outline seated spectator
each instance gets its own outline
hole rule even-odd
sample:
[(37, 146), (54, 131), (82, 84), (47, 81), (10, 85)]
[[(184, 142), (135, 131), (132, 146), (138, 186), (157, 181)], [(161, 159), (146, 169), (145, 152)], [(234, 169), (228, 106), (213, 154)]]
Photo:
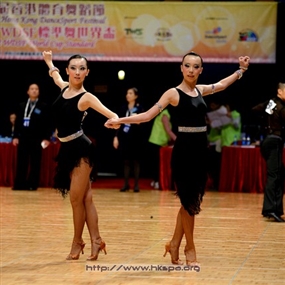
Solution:
[(231, 110), (230, 104), (226, 104), (225, 107), (226, 107), (228, 112), (227, 115), (231, 120), (230, 123), (227, 124), (221, 127), (221, 147), (225, 146), (229, 146), (233, 144), (235, 140), (240, 140), (241, 138), (241, 125), (242, 127), (241, 120), (241, 116), (239, 112), (235, 110)]
[(14, 133), (15, 123), (16, 119), (16, 115), (15, 113), (11, 113), (9, 117), (10, 124), (9, 126), (8, 137), (13, 137)]
[(15, 123), (16, 119), (16, 115), (15, 113), (11, 113), (9, 116), (9, 120), (8, 122), (8, 118), (3, 125), (2, 128), (0, 136), (0, 142), (4, 142), (8, 143), (12, 141), (12, 136), (13, 138)]

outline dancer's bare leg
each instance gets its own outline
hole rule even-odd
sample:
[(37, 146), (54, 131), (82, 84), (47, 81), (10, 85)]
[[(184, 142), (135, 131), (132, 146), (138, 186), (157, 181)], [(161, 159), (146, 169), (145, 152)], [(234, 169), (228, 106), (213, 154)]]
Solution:
[(183, 206), (180, 211), (181, 213), (181, 215), (182, 223), (186, 239), (185, 253), (186, 257), (186, 261), (188, 265), (192, 265), (191, 264), (196, 262), (196, 252), (195, 248), (193, 234), (194, 236), (194, 226), (195, 216), (191, 216), (185, 209)]
[(90, 236), (92, 248), (91, 246), (91, 257), (96, 257), (96, 255), (98, 256), (102, 240), (100, 236), (98, 224), (98, 216), (96, 208), (93, 202), (92, 195), (91, 183), (89, 182), (87, 191), (84, 202), (86, 214), (86, 221)]
[(89, 183), (87, 192), (85, 197), (84, 204), (86, 212), (86, 222), (90, 236), (90, 239), (93, 240), (101, 240), (100, 233), (99, 235), (98, 218), (97, 211), (95, 206), (93, 202), (92, 195), (91, 183)]
[(184, 233), (182, 222), (181, 211), (182, 207), (181, 207), (177, 215), (176, 223), (174, 233), (172, 238), (170, 242), (171, 256), (173, 260), (179, 260), (179, 249)]
[(80, 163), (79, 167), (75, 167), (71, 175), (70, 196), (70, 200), (72, 207), (73, 214), (74, 232), (73, 242), (71, 251), (70, 255), (77, 254), (81, 247), (79, 243), (82, 243), (82, 235), (86, 218), (85, 201), (86, 192), (88, 187), (87, 186), (89, 183), (89, 177), (91, 169), (89, 165), (82, 159)]

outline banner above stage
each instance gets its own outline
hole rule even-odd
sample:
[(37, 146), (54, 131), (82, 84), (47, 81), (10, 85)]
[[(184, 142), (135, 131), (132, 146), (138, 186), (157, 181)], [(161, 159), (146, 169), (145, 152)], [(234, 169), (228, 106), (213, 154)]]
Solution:
[(236, 62), (239, 55), (250, 55), (252, 63), (275, 63), (276, 53), (276, 44), (277, 2), (271, 2), (114, 2), (64, 1), (60, 2), (48, 1), (2, 1), (0, 5), (0, 59), (18, 59), (23, 60), (42, 59), (41, 52), (45, 50), (52, 50), (54, 60), (65, 60), (74, 54), (79, 53), (87, 57), (91, 61), (121, 61), (180, 62), (183, 55), (192, 50), (201, 55), (205, 62)]

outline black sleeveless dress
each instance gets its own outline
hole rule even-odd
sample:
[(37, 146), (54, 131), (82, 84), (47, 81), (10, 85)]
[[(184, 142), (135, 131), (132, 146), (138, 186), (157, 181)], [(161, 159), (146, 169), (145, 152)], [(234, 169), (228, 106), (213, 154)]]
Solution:
[[(87, 136), (83, 134), (79, 137), (73, 140), (66, 142), (60, 142), (60, 148), (56, 160), (57, 164), (54, 179), (54, 188), (60, 191), (63, 197), (65, 197), (70, 189), (70, 175), (73, 169), (79, 165), (81, 158), (83, 158), (92, 168), (89, 180), (94, 181), (96, 177), (96, 157), (95, 146)], [(53, 102), (52, 108), (55, 126), (58, 131), (58, 137), (60, 138), (68, 136), (82, 130), (82, 123), (85, 111), (80, 111), (77, 106), (80, 99), (84, 94), (85, 92), (79, 94), (71, 98), (66, 99), (62, 96), (67, 87), (62, 90), (62, 91), (57, 99)]]
[[(191, 216), (199, 213), (201, 209), (200, 205), (204, 196), (207, 177), (206, 159), (207, 153), (207, 132), (178, 132), (172, 153), (171, 165), (176, 193), (180, 199), (181, 203)], [(207, 106), (201, 94), (197, 88), (198, 96), (196, 97), (192, 97), (186, 94), (178, 88), (176, 88), (179, 94), (179, 104), (174, 108), (178, 127), (202, 127), (206, 126), (206, 116)]]

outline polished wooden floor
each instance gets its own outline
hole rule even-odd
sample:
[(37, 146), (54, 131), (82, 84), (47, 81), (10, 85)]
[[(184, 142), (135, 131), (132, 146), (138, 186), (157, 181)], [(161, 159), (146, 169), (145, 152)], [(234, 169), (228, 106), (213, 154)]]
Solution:
[[(9, 188), (0, 188), (1, 204), (1, 272), (0, 283), (4, 285), (25, 284), (56, 285), (74, 284), (127, 285), (131, 284), (142, 285), (146, 284), (181, 285), (189, 284), (194, 285), (244, 285), (269, 284), (278, 285), (285, 284), (285, 223), (278, 223), (265, 219), (261, 216), (262, 194), (206, 192), (203, 203), (203, 211), (197, 216), (195, 231), (196, 250), (200, 264), (200, 272), (181, 266), (171, 266), (169, 255), (163, 257), (165, 243), (171, 238), (179, 204), (172, 191), (143, 190), (139, 193), (128, 192), (122, 193), (115, 189), (94, 189), (94, 200), (98, 209), (101, 235), (107, 244), (107, 255), (100, 254), (97, 261), (87, 262), (86, 258), (90, 253), (90, 246), (87, 229), (84, 229), (84, 239), (87, 243), (84, 255), (77, 261), (66, 261), (65, 258), (69, 252), (73, 231), (71, 208), (68, 199), (63, 199), (52, 189), (41, 188), (36, 191), (13, 191)], [(184, 260), (183, 248), (185, 244), (184, 239), (179, 256)]]

